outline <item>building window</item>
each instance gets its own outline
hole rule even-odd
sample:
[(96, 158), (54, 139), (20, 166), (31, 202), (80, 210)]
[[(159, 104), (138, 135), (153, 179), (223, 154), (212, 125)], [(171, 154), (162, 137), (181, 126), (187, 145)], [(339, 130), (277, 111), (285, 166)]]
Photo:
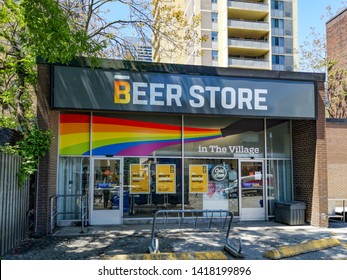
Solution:
[(211, 38), (212, 42), (218, 42), (218, 32), (212, 31), (211, 34)]
[(272, 37), (272, 46), (278, 46), (283, 47), (284, 45), (284, 38), (282, 37)]
[(284, 65), (285, 57), (282, 55), (273, 55), (272, 58), (272, 64), (283, 65)]
[(212, 61), (218, 61), (218, 51), (212, 50)]
[(219, 1), (217, 0), (211, 0), (211, 3), (217, 3)]
[(272, 18), (272, 22), (271, 20), (272, 26), (274, 28), (284, 28), (284, 21), (285, 20), (281, 19)]
[(277, 10), (283, 10), (284, 8), (283, 1), (278, 1), (272, 0), (271, 3), (271, 8)]
[(211, 21), (215, 23), (219, 22), (218, 21), (218, 13), (211, 13)]

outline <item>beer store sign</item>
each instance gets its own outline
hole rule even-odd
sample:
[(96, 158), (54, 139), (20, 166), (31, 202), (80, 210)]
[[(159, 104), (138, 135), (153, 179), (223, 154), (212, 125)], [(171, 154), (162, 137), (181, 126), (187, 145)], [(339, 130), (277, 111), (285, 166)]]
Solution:
[(59, 108), (140, 112), (159, 112), (185, 114), (198, 114), (270, 117), (303, 118), (315, 118), (315, 96), (314, 83), (307, 81), (293, 81), (205, 75), (178, 74), (150, 72), (116, 71), (95, 69), (61, 66), (54, 66), (54, 85), (52, 107)]

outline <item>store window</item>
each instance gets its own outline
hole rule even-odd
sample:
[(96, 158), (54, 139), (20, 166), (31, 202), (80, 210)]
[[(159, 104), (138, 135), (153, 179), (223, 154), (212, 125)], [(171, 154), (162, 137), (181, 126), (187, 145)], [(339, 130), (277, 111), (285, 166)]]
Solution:
[(274, 216), (274, 205), (276, 201), (291, 201), (293, 197), (292, 194), (292, 182), (291, 161), (289, 160), (269, 160), (268, 163), (268, 205), (269, 207), (268, 212), (269, 216)]
[(227, 157), (234, 158), (264, 158), (264, 119), (242, 119), (227, 117), (204, 117), (203, 119), (200, 117), (185, 117), (184, 138), (184, 148), (185, 156), (190, 157), (212, 157), (223, 158)]
[(217, 159), (195, 158), (185, 159), (185, 176), (184, 180), (185, 184), (184, 189), (187, 200), (185, 204), (185, 209), (200, 210), (206, 209), (213, 210), (221, 210), (232, 211), (236, 217), (239, 215), (239, 196), (237, 174), (238, 167), (236, 159)]
[(57, 210), (58, 214), (57, 218), (58, 222), (64, 220), (68, 220), (72, 221), (81, 219), (80, 211), (81, 205), (81, 196), (88, 194), (89, 183), (90, 161), (88, 157), (60, 157), (59, 162), (58, 184), (57, 201)]
[(137, 156), (181, 156), (181, 117), (167, 116), (160, 116), (136, 114), (93, 114), (92, 119), (92, 156)]
[(59, 126), (60, 130), (59, 136), (59, 155), (71, 155), (75, 156), (88, 155), (90, 154), (90, 114), (71, 113), (67, 112), (62, 112), (60, 115), (60, 122)]
[(183, 197), (182, 180), (182, 168), (181, 159), (175, 158), (156, 158), (134, 157), (126, 157), (124, 160), (124, 182), (123, 193), (124, 197), (123, 204), (123, 216), (126, 218), (152, 218), (154, 213), (158, 210), (173, 210), (182, 209), (183, 202), (188, 203), (188, 199)]
[(290, 122), (284, 120), (266, 119), (267, 131), (267, 158), (291, 158), (291, 149)]

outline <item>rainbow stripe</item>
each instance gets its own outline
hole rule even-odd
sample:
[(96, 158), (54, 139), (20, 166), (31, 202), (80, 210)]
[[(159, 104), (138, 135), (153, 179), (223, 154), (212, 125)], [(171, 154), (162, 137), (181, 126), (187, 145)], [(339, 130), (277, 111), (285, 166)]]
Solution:
[(60, 155), (89, 155), (90, 143), (90, 118), (89, 114), (60, 114)]
[[(182, 137), (180, 125), (164, 124), (139, 120), (131, 120), (122, 118), (99, 116), (92, 116), (92, 155), (140, 156), (147, 156), (151, 155), (156, 151), (163, 148), (176, 145), (181, 145)], [(60, 123), (61, 130), (60, 141), (60, 155), (89, 155), (89, 127), (90, 119), (89, 115), (61, 114)], [(185, 137), (184, 142), (188, 143), (213, 139), (222, 137), (221, 133), (219, 129), (209, 129), (189, 127), (184, 127), (184, 133)]]
[(92, 127), (93, 131), (92, 154), (95, 155), (110, 155), (108, 154), (123, 156), (145, 156), (149, 155), (155, 151), (168, 146), (177, 145), (181, 144), (181, 127), (179, 126), (156, 123), (134, 120), (129, 120), (120, 118), (116, 118), (97, 116), (93, 116), (93, 123)]

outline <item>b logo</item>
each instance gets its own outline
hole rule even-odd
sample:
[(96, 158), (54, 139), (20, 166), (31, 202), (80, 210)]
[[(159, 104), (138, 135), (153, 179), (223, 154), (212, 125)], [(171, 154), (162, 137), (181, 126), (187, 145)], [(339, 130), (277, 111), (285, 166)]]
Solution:
[(114, 75), (114, 103), (121, 104), (128, 104), (130, 101), (130, 91), (131, 87), (129, 82), (130, 78), (129, 76), (118, 75)]

